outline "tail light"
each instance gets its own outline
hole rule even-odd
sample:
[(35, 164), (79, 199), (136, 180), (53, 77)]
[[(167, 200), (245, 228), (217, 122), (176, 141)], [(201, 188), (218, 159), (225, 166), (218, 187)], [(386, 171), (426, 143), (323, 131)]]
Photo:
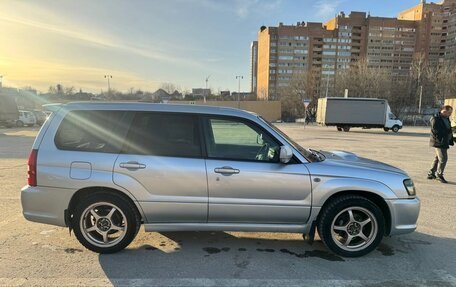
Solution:
[(37, 160), (38, 150), (33, 148), (29, 156), (28, 163), (28, 185), (31, 186), (37, 186)]

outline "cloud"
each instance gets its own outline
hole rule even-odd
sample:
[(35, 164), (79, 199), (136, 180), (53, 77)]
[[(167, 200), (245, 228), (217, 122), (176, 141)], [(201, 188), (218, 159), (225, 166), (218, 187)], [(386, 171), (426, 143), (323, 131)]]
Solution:
[(137, 55), (146, 58), (163, 62), (186, 65), (201, 68), (203, 63), (191, 59), (178, 57), (174, 55), (155, 50), (149, 47), (141, 47), (121, 42), (110, 38), (105, 35), (95, 35), (93, 32), (80, 29), (76, 29), (68, 27), (59, 26), (43, 22), (30, 19), (27, 19), (15, 16), (14, 17), (3, 14), (0, 11), (0, 20), (16, 24), (18, 24), (49, 32), (58, 34), (62, 36), (78, 40), (86, 44), (93, 45), (100, 48), (109, 49), (114, 49)]
[(269, 13), (273, 12), (279, 8), (282, 3), (282, 0), (247, 0), (225, 1), (203, 0), (194, 0), (194, 4), (200, 5), (206, 8), (219, 12), (223, 12), (230, 11), (234, 14), (241, 19), (245, 19), (254, 14), (262, 14)]
[(255, 13), (262, 13), (260, 14), (268, 13), (272, 12), (280, 7), (282, 1), (280, 0), (267, 0), (269, 1), (262, 0), (264, 1), (256, 0), (238, 0), (236, 3), (236, 13), (238, 17), (242, 18), (246, 18), (252, 14)]
[(338, 6), (342, 3), (342, 0), (318, 0), (313, 6), (316, 10), (316, 17), (323, 19), (325, 19), (322, 21), (325, 21), (333, 17), (337, 14), (337, 10)]

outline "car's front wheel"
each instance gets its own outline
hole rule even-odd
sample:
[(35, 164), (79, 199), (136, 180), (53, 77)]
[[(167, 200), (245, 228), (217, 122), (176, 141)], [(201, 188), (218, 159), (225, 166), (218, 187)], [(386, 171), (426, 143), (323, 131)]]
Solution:
[(73, 226), (75, 234), (80, 243), (88, 249), (98, 253), (113, 253), (122, 250), (130, 244), (139, 230), (141, 223), (140, 217), (134, 205), (123, 197), (116, 194), (100, 192), (89, 196), (81, 200), (75, 209), (73, 217)]
[(365, 197), (354, 195), (348, 195), (339, 197), (331, 201), (321, 212), (317, 228), (320, 236), (323, 242), (330, 250), (339, 255), (346, 257), (358, 257), (367, 254), (376, 248), (382, 240), (384, 232), (384, 217), (380, 208), (374, 203)]

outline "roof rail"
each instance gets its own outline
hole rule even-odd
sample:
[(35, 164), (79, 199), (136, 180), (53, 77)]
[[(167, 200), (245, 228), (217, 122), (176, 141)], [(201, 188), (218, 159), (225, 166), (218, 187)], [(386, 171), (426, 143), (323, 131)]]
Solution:
[(60, 103), (53, 103), (51, 104), (46, 104), (42, 105), (43, 109), (47, 111), (54, 112), (58, 111), (64, 104)]

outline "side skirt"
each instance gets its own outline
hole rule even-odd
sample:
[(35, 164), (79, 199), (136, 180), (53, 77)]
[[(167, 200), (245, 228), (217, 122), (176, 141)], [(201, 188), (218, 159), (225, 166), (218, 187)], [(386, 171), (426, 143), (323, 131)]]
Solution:
[(272, 232), (295, 233), (307, 233), (309, 228), (308, 224), (300, 225), (278, 224), (257, 224), (235, 223), (153, 223), (153, 224), (147, 222), (144, 226), (146, 232), (185, 231), (231, 231), (254, 232)]

